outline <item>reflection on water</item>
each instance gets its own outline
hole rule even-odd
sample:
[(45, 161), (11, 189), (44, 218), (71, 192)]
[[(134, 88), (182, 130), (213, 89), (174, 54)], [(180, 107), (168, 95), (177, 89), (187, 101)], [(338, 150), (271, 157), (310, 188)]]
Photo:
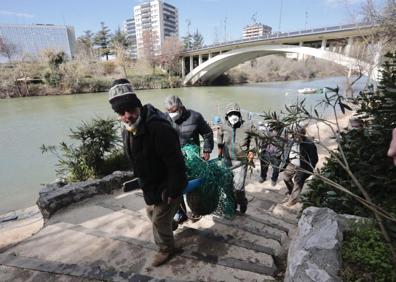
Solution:
[[(47, 183), (55, 179), (55, 158), (48, 154), (42, 155), (39, 148), (41, 144), (54, 145), (66, 139), (70, 128), (75, 128), (82, 120), (86, 121), (94, 117), (115, 117), (107, 101), (106, 93), (89, 94), (66, 96), (34, 97), (0, 100), (0, 214), (13, 209), (23, 208), (34, 204), (38, 196), (38, 191), (42, 188), (42, 184)], [(285, 105), (293, 104), (298, 100), (306, 98), (307, 104), (314, 105), (321, 99), (322, 95), (305, 95), (297, 94), (297, 89), (308, 87), (314, 87), (321, 88), (325, 86), (333, 87), (344, 84), (344, 77), (308, 81), (280, 82), (224, 87), (196, 87), (175, 89), (138, 91), (138, 95), (144, 103), (150, 103), (163, 110), (163, 101), (167, 95), (179, 95), (186, 106), (201, 112), (209, 122), (214, 115), (224, 116), (224, 107), (231, 102), (238, 102), (243, 110), (254, 112), (271, 111), (283, 109)], [(364, 85), (364, 80), (354, 87), (358, 89)]]

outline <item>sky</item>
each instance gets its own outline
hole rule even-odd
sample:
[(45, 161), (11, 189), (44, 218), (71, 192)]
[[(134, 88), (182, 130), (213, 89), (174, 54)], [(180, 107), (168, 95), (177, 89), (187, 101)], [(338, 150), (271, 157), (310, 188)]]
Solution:
[[(184, 36), (187, 32), (187, 22), (191, 23), (189, 29), (191, 33), (197, 30), (203, 35), (205, 44), (209, 44), (217, 41), (241, 39), (243, 27), (253, 22), (253, 17), (258, 22), (271, 26), (274, 32), (281, 31), (283, 32), (358, 22), (356, 16), (361, 10), (361, 6), (367, 0), (167, 0), (167, 2), (177, 7), (179, 12), (179, 35)], [(136, 0), (31, 0), (1, 0), (0, 11), (0, 23), (33, 24), (31, 23), (70, 25), (74, 26), (78, 38), (85, 30), (98, 31), (102, 21), (113, 31), (122, 26), (124, 20), (132, 17), (133, 7), (142, 1)], [(384, 0), (373, 0), (377, 5), (381, 5)]]

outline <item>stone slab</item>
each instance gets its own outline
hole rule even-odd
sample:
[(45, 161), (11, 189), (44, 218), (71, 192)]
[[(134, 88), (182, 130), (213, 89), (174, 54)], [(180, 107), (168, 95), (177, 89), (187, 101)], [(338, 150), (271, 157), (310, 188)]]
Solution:
[(104, 280), (88, 279), (67, 275), (50, 273), (37, 270), (33, 270), (24, 268), (16, 267), (11, 267), (3, 265), (0, 265), (0, 280), (3, 282), (37, 282), (46, 281), (69, 282), (99, 282)]
[[(194, 257), (178, 256), (162, 267), (154, 268), (150, 267), (150, 262), (155, 252), (155, 245), (147, 240), (144, 245), (141, 241), (136, 239), (114, 235), (115, 237), (105, 237), (112, 236), (105, 232), (98, 230), (91, 230), (86, 232), (82, 232), (85, 227), (64, 223), (58, 223), (47, 227), (30, 239), (7, 251), (7, 254), (12, 254), (18, 256), (34, 258), (50, 261), (54, 261), (69, 264), (82, 264), (91, 267), (101, 266), (107, 269), (115, 269), (118, 271), (139, 273), (146, 276), (187, 281), (206, 280), (210, 279), (222, 281), (236, 281), (240, 280), (261, 281), (267, 279), (273, 279), (269, 276), (260, 274), (249, 271), (228, 267), (221, 264), (193, 258)], [(229, 264), (239, 262), (235, 260), (229, 261), (223, 260), (221, 263), (227, 262)]]

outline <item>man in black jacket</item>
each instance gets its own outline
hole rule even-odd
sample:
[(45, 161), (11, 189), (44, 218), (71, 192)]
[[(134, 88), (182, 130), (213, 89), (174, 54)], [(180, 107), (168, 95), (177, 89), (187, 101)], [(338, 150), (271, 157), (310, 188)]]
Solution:
[(290, 196), (286, 206), (292, 206), (297, 203), (299, 195), (303, 187), (305, 180), (311, 175), (303, 171), (313, 172), (318, 160), (317, 148), (313, 141), (306, 137), (306, 130), (302, 127), (298, 127), (293, 134), (293, 140), (289, 144), (285, 153), (287, 166), (284, 172), (284, 181), (288, 189)]
[(122, 133), (125, 153), (132, 165), (135, 176), (140, 179), (148, 216), (152, 222), (154, 239), (159, 248), (152, 263), (153, 266), (159, 266), (171, 258), (178, 250), (175, 246), (172, 228), (172, 220), (180, 202), (182, 190), (187, 185), (186, 169), (177, 134), (168, 121), (163, 113), (149, 104), (143, 106), (135, 94), (129, 81), (125, 79), (120, 79), (114, 81), (109, 93), (109, 101), (113, 109), (119, 116), (125, 127)]
[[(181, 100), (178, 96), (170, 96), (165, 99), (165, 107), (167, 111), (167, 116), (172, 125), (178, 133), (181, 146), (188, 144), (194, 144), (200, 147), (200, 141), (199, 136), (202, 136), (204, 142), (203, 147), (203, 155), (202, 157), (206, 162), (209, 158), (214, 146), (213, 131), (200, 113), (190, 109), (186, 109)], [(176, 214), (175, 221), (180, 224), (188, 219), (186, 212), (186, 205), (182, 199), (180, 208)], [(196, 220), (200, 218), (199, 216), (191, 215), (191, 220)]]
[(194, 144), (200, 147), (200, 143), (199, 136), (201, 135), (204, 141), (203, 148), (203, 156), (202, 156), (204, 160), (209, 160), (210, 156), (214, 146), (213, 131), (200, 113), (196, 111), (190, 109), (186, 109), (178, 96), (168, 96), (165, 101), (165, 107), (167, 111), (168, 118), (171, 123), (178, 133), (181, 146), (188, 144)]

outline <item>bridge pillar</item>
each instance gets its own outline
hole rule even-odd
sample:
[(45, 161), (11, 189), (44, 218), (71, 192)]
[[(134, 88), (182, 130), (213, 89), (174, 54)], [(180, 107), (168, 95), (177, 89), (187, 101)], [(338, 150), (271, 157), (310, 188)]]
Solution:
[[(298, 61), (304, 60), (305, 58), (304, 59), (304, 54), (300, 53), (298, 53), (298, 58), (297, 56)], [(300, 47), (302, 47), (304, 43), (302, 42), (304, 41), (300, 41), (299, 44)]]
[(212, 57), (212, 53), (209, 53), (208, 56), (209, 61)]
[(182, 78), (186, 77), (185, 76), (185, 59), (186, 58), (182, 57), (181, 62), (182, 74)]
[(326, 50), (327, 40), (326, 39), (322, 39), (321, 48), (321, 50)]
[(203, 61), (202, 56), (202, 54), (199, 54), (198, 61), (198, 65), (201, 65)]
[(193, 63), (193, 56), (191, 56), (189, 57), (190, 63), (190, 72), (192, 72), (194, 68)]
[(353, 43), (354, 39), (353, 37), (349, 37), (348, 40), (348, 42), (345, 48), (345, 53), (343, 53), (347, 56), (350, 56)]

